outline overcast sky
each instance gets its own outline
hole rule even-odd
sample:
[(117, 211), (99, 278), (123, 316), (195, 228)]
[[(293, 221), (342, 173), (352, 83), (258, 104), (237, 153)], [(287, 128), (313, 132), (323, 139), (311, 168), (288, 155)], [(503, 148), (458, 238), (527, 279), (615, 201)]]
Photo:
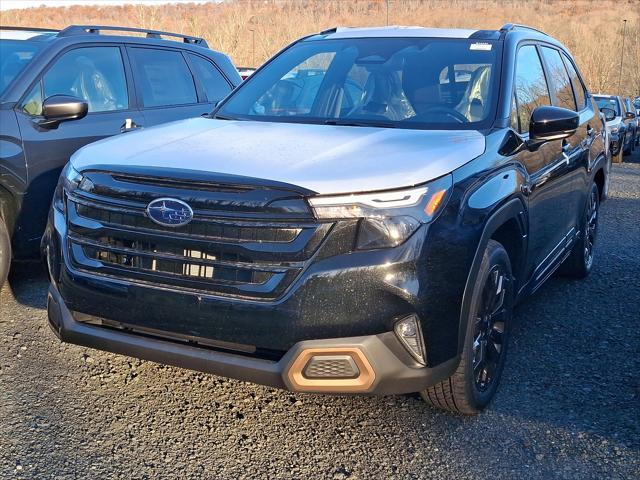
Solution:
[(205, 3), (212, 0), (0, 0), (0, 10), (6, 10), (20, 8), (27, 8), (43, 6), (57, 7), (75, 5), (98, 5), (102, 6), (130, 4), (142, 4), (149, 5), (167, 3)]

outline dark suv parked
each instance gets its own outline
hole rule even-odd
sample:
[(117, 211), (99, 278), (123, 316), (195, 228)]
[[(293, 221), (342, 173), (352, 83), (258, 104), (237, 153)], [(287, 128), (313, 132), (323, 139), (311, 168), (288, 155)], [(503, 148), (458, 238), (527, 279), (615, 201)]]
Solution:
[[(165, 32), (129, 28), (94, 26), (71, 26), (61, 31), (26, 28), (0, 27), (0, 287), (6, 275), (11, 258), (10, 237), (15, 258), (27, 257), (37, 253), (54, 189), (62, 167), (79, 147), (99, 139), (135, 129), (209, 113), (217, 102), (242, 80), (226, 55), (210, 50), (203, 39)], [(108, 31), (130, 34), (126, 36), (99, 34)], [(146, 35), (137, 38), (132, 33)], [(177, 38), (179, 42), (162, 38)]]
[(48, 308), (51, 328), (64, 341), (296, 391), (380, 393), (421, 392), (426, 401), (449, 410), (473, 414), (487, 405), (495, 391), (503, 368), (514, 304), (533, 292), (561, 266), (566, 274), (584, 278), (592, 269), (600, 200), (606, 196), (609, 172), (599, 111), (567, 50), (553, 38), (530, 28), (508, 25), (497, 31), (400, 28), (333, 29), (299, 40), (266, 63), (218, 106), (210, 118), (197, 118), (106, 140), (77, 151), (61, 177), (43, 243), (51, 281)]

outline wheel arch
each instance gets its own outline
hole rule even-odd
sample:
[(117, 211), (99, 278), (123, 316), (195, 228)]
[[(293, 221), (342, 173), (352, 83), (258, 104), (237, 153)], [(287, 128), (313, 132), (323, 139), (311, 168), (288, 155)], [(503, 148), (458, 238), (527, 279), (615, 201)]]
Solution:
[[(489, 215), (484, 225), (482, 233), (478, 242), (469, 273), (465, 284), (459, 321), (458, 338), (458, 353), (462, 351), (467, 328), (466, 321), (468, 317), (474, 283), (487, 245), (491, 239), (498, 241), (504, 246), (512, 264), (512, 272), (519, 274), (524, 271), (527, 245), (527, 236), (526, 207), (520, 198), (512, 198), (503, 204)], [(525, 283), (524, 279), (515, 277), (516, 285), (521, 285)]]

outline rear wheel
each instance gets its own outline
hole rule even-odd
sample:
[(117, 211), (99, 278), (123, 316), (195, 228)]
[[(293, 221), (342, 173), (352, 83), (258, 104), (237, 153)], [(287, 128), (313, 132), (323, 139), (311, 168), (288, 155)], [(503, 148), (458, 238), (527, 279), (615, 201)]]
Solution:
[(0, 216), (0, 288), (6, 280), (8, 274), (11, 261), (11, 247), (10, 238), (4, 221)]
[(496, 390), (504, 365), (508, 336), (511, 326), (513, 299), (513, 285), (510, 261), (507, 252), (500, 243), (490, 240), (485, 250), (479, 271), (473, 288), (470, 312), (467, 320), (465, 341), (460, 363), (454, 374), (446, 380), (421, 392), (421, 396), (428, 403), (439, 408), (459, 413), (476, 414), (489, 404)]
[[(622, 144), (623, 155), (630, 155), (632, 150), (632, 143), (631, 139), (630, 139), (627, 147), (624, 147), (624, 142)], [(627, 139), (627, 135), (625, 135), (624, 141), (626, 141)]]
[(594, 247), (597, 236), (598, 228), (600, 197), (599, 187), (594, 183), (592, 183), (581, 223), (582, 230), (580, 237), (575, 244), (569, 256), (562, 265), (561, 273), (576, 278), (584, 278), (589, 275), (593, 265), (594, 257)]

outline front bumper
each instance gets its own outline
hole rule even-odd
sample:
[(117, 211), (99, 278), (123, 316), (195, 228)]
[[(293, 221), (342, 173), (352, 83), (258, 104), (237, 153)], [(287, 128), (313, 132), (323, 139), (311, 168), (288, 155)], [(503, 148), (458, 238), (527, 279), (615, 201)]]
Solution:
[[(48, 297), (48, 314), (50, 327), (62, 341), (157, 362), (292, 391), (335, 393), (399, 394), (420, 391), (443, 380), (452, 375), (460, 359), (454, 358), (433, 368), (418, 366), (391, 332), (357, 337), (302, 341), (297, 343), (278, 361), (265, 360), (175, 341), (89, 324), (76, 320), (73, 313), (68, 309), (56, 288), (52, 284)], [(313, 357), (336, 353), (352, 355), (359, 367), (358, 378), (338, 379), (301, 379), (301, 373), (307, 361)]]

